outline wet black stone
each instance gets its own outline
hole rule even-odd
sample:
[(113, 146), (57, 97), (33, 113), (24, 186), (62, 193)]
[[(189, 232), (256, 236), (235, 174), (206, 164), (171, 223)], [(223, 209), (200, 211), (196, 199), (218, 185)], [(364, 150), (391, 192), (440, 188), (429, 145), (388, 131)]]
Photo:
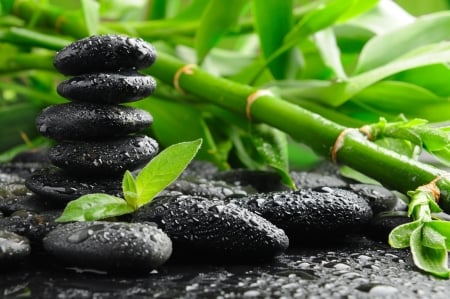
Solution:
[(382, 241), (387, 242), (389, 234), (394, 228), (402, 224), (409, 223), (412, 219), (407, 216), (407, 212), (399, 211), (384, 211), (386, 212), (381, 212), (375, 215), (371, 221), (367, 231), (369, 236), (377, 240), (381, 240)]
[(98, 141), (64, 141), (50, 148), (49, 153), (49, 157), (53, 164), (70, 172), (85, 175), (110, 175), (122, 174), (127, 170), (133, 170), (146, 163), (155, 156), (158, 150), (158, 143), (153, 139), (146, 136), (128, 136), (112, 140)]
[(277, 192), (262, 194), (253, 194), (246, 197), (231, 200), (231, 202), (247, 209), (260, 215), (284, 230), (291, 240), (303, 245), (307, 245), (312, 240), (319, 241), (323, 240), (328, 241), (333, 238), (361, 229), (368, 223), (372, 216), (372, 210), (366, 201), (355, 193), (342, 189), (325, 187), (320, 190), (303, 189), (296, 191)]
[(36, 148), (38, 149), (34, 149), (26, 150), (15, 155), (11, 161), (13, 163), (16, 165), (22, 163), (26, 165), (32, 165), (32, 163), (35, 163), (50, 164), (50, 162), (48, 158), (48, 149), (46, 148)]
[(70, 201), (78, 198), (85, 194), (96, 193), (104, 193), (121, 197), (122, 195), (122, 189), (121, 187), (122, 177), (99, 177), (81, 176), (79, 177), (71, 175), (64, 171), (53, 167), (39, 170), (27, 179), (26, 184), (27, 188), (36, 194), (44, 201), (55, 207), (63, 207)]
[(393, 209), (396, 205), (398, 200), (396, 195), (391, 191), (382, 186), (377, 185), (365, 184), (350, 184), (349, 188), (359, 195), (367, 200), (373, 211), (375, 215), (376, 214), (383, 211), (388, 211)]
[(236, 186), (230, 185), (222, 181), (216, 181), (204, 179), (199, 179), (191, 181), (185, 180), (178, 180), (173, 183), (166, 188), (165, 191), (177, 191), (185, 195), (189, 195), (205, 197), (213, 200), (224, 199), (229, 196), (238, 197), (247, 196), (247, 191), (240, 186)]
[(9, 198), (4, 199), (0, 199), (0, 211), (4, 213), (5, 215), (9, 215), (17, 211), (21, 210), (25, 210), (33, 212), (40, 212), (47, 211), (51, 209), (46, 202), (41, 199), (36, 195), (32, 194), (33, 195), (21, 196), (16, 196)]
[(49, 233), (44, 239), (44, 247), (47, 252), (59, 259), (66, 265), (72, 265), (86, 268), (113, 271), (147, 272), (161, 265), (170, 258), (172, 250), (172, 242), (166, 234), (156, 227), (151, 225), (138, 223), (119, 223), (95, 221), (97, 222), (79, 222), (62, 225)]
[(57, 92), (63, 97), (73, 101), (88, 102), (104, 104), (114, 104), (135, 101), (146, 97), (152, 94), (156, 87), (156, 81), (150, 76), (140, 74), (136, 72), (126, 72), (124, 73), (92, 73), (74, 77), (61, 83), (57, 87)]
[(24, 237), (8, 231), (1, 227), (0, 232), (0, 271), (11, 266), (18, 266), (18, 263), (24, 261), (30, 254), (31, 250), (30, 245), (28, 239)]
[(123, 70), (129, 70), (142, 69), (151, 65), (156, 60), (156, 52), (152, 45), (140, 39), (117, 35), (100, 35), (85, 38), (77, 41), (69, 45), (58, 52), (55, 58), (54, 63), (55, 68), (61, 73), (67, 75), (77, 75), (96, 72), (113, 72)]
[(289, 241), (284, 232), (263, 218), (247, 210), (232, 204), (226, 204), (220, 201), (212, 201), (205, 198), (190, 196), (169, 196), (156, 198), (149, 204), (141, 208), (134, 216), (132, 222), (143, 222), (148, 221), (157, 223), (159, 227), (169, 235), (172, 240), (174, 248), (174, 256), (192, 259), (210, 260), (214, 262), (243, 262), (272, 259), (276, 255), (287, 249)]
[(277, 173), (269, 171), (256, 170), (242, 169), (233, 169), (231, 170), (218, 172), (212, 175), (211, 179), (224, 181), (231, 184), (238, 184), (242, 186), (251, 186), (257, 190), (257, 192), (266, 192), (286, 190), (288, 189), (281, 181), (281, 177)]
[(42, 239), (52, 230), (58, 225), (54, 220), (61, 215), (62, 211), (49, 211), (45, 212), (37, 213), (36, 213), (23, 210), (15, 212), (8, 217), (0, 219), (0, 227), (11, 232), (13, 232), (19, 235), (27, 237), (31, 241), (33, 245), (41, 245)]
[(48, 107), (42, 111), (36, 120), (36, 125), (39, 132), (45, 136), (57, 140), (99, 140), (122, 136), (132, 133), (138, 132), (149, 126), (153, 120), (151, 115), (147, 112), (143, 110), (135, 108), (118, 105), (108, 105), (85, 103), (67, 103)]
[(205, 179), (211, 178), (217, 171), (218, 173), (218, 167), (214, 164), (210, 162), (206, 161), (194, 160), (189, 164), (180, 176), (180, 179), (189, 180), (197, 180), (202, 178)]
[(347, 187), (348, 183), (344, 180), (336, 175), (331, 174), (329, 175), (319, 173), (302, 171), (304, 172), (291, 172), (291, 176), (293, 180), (298, 188), (304, 188), (331, 187)]

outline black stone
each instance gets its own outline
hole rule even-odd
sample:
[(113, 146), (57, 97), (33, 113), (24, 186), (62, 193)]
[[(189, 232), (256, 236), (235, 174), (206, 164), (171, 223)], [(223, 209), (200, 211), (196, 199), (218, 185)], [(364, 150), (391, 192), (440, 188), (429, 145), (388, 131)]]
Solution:
[(65, 141), (50, 148), (49, 153), (49, 157), (53, 164), (70, 172), (86, 175), (115, 175), (122, 174), (127, 170), (133, 170), (147, 162), (156, 155), (158, 148), (157, 142), (152, 138), (145, 136), (128, 136), (112, 140), (98, 141)]
[(7, 231), (2, 228), (0, 231), (0, 271), (3, 270), (7, 267), (13, 266), (17, 266), (19, 262), (21, 262), (27, 258), (30, 254), (31, 250), (29, 242), (27, 238), (18, 235), (12, 232)]
[(31, 241), (33, 245), (41, 245), (42, 239), (52, 230), (57, 227), (58, 224), (54, 220), (61, 215), (62, 211), (52, 211), (37, 213), (22, 210), (14, 212), (11, 216), (0, 219), (0, 227), (11, 232), (13, 232), (19, 235), (27, 237)]
[(174, 256), (191, 259), (195, 258), (215, 262), (243, 262), (270, 259), (287, 249), (289, 241), (284, 232), (265, 219), (247, 210), (232, 204), (226, 204), (220, 201), (213, 201), (202, 197), (186, 196), (167, 196), (157, 198), (137, 211), (132, 221), (139, 222), (149, 221), (157, 223), (159, 227), (168, 234), (172, 240), (174, 248)]
[(32, 194), (33, 195), (21, 196), (15, 196), (10, 198), (4, 199), (0, 199), (0, 211), (4, 213), (5, 215), (9, 215), (17, 211), (21, 210), (25, 210), (33, 212), (40, 212), (47, 211), (51, 209), (46, 202), (42, 200), (36, 195)]
[(211, 179), (217, 180), (221, 180), (231, 184), (238, 184), (242, 186), (250, 186), (254, 188), (257, 192), (266, 192), (286, 190), (289, 189), (282, 183), (281, 178), (276, 172), (268, 171), (257, 170), (243, 169), (233, 169), (231, 170), (218, 172), (212, 175)]
[(177, 191), (185, 195), (191, 195), (205, 197), (213, 200), (224, 199), (231, 196), (234, 197), (239, 197), (246, 196), (247, 194), (246, 190), (240, 186), (234, 186), (226, 183), (222, 181), (216, 181), (204, 179), (200, 179), (191, 181), (187, 180), (178, 180), (173, 183), (164, 189), (167, 191)]
[(383, 241), (387, 243), (389, 234), (394, 228), (398, 226), (406, 223), (411, 222), (411, 218), (408, 217), (406, 211), (387, 211), (376, 214), (370, 222), (370, 224), (367, 231), (368, 235), (377, 240)]
[(124, 73), (92, 73), (74, 77), (59, 84), (56, 91), (62, 96), (73, 101), (88, 102), (106, 104), (114, 104), (135, 101), (146, 97), (152, 94), (156, 87), (156, 81), (150, 76), (143, 75), (136, 72), (128, 72)]
[(151, 115), (147, 112), (143, 110), (135, 108), (118, 105), (108, 105), (85, 103), (67, 103), (46, 107), (36, 119), (36, 125), (39, 132), (45, 136), (57, 140), (93, 140), (110, 139), (114, 137), (124, 136), (130, 133), (138, 132), (149, 126), (153, 120)]
[(378, 185), (366, 184), (350, 184), (349, 188), (359, 195), (367, 200), (372, 209), (375, 215), (383, 211), (388, 211), (393, 209), (396, 205), (398, 200), (396, 195), (391, 191), (382, 186)]
[(277, 192), (262, 194), (253, 194), (246, 197), (231, 200), (231, 202), (247, 209), (265, 218), (277, 226), (283, 229), (289, 237), (291, 241), (302, 242), (305, 246), (312, 240), (319, 241), (323, 240), (328, 241), (334, 237), (353, 232), (358, 229), (361, 229), (368, 223), (372, 216), (372, 210), (366, 201), (353, 192), (341, 189), (325, 187), (319, 190), (302, 189), (297, 191)]
[(156, 227), (148, 224), (133, 223), (107, 222), (97, 221), (95, 222), (78, 222), (62, 225), (49, 233), (44, 239), (44, 248), (50, 254), (61, 260), (64, 264), (93, 269), (97, 269), (111, 271), (120, 271), (141, 272), (149, 271), (163, 264), (170, 257), (172, 250), (172, 243), (168, 236), (162, 231)]
[(123, 70), (129, 70), (142, 69), (151, 65), (156, 60), (156, 52), (152, 45), (140, 39), (117, 35), (100, 35), (85, 38), (77, 41), (67, 46), (57, 53), (54, 62), (55, 68), (61, 73), (67, 75), (77, 75), (96, 72), (113, 72)]
[(343, 188), (348, 186), (348, 183), (337, 175), (330, 174), (328, 175), (319, 173), (302, 171), (304, 172), (291, 172), (291, 176), (297, 187), (307, 189), (307, 188), (328, 187), (339, 187)]
[(34, 193), (39, 195), (42, 200), (55, 207), (63, 207), (70, 201), (78, 198), (86, 194), (95, 193), (106, 193), (112, 195), (122, 197), (122, 189), (121, 187), (122, 177), (99, 177), (81, 176), (79, 177), (71, 175), (64, 171), (53, 167), (54, 168), (46, 168), (37, 171), (27, 179), (26, 186)]

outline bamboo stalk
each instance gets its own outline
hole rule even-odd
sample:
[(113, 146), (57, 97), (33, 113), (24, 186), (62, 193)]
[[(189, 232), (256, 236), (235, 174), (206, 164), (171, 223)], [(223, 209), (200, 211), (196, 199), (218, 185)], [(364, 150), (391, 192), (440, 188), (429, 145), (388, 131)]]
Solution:
[[(440, 205), (446, 212), (450, 212), (450, 182), (444, 171), (430, 165), (422, 163), (381, 147), (367, 140), (363, 134), (356, 130), (352, 130), (342, 138), (342, 145), (336, 149), (336, 158), (338, 162), (349, 166), (373, 178), (386, 186), (404, 193), (428, 183), (437, 177), (443, 176), (436, 184), (441, 190)], [(309, 146), (317, 153), (331, 159), (333, 149), (340, 135), (346, 128), (325, 118), (275, 96), (264, 95), (256, 99), (251, 106), (251, 121), (263, 122), (281, 130)], [(157, 61), (150, 69), (151, 74), (168, 84), (174, 85), (174, 76), (180, 77), (177, 83), (183, 91), (199, 97), (206, 101), (245, 116), (247, 112), (247, 100), (249, 96), (257, 92), (256, 88), (213, 76), (199, 68), (192, 69), (190, 74), (179, 72), (185, 66), (183, 62), (163, 53), (159, 53)]]

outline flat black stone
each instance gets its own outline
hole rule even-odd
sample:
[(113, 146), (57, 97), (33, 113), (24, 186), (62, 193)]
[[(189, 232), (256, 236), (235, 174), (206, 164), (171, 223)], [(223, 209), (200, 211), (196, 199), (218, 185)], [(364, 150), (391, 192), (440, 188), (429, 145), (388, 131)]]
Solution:
[(162, 231), (156, 227), (148, 224), (115, 222), (109, 222), (96, 221), (92, 222), (78, 222), (61, 225), (47, 235), (43, 240), (45, 251), (61, 260), (64, 264), (95, 269), (111, 271), (148, 272), (164, 263), (170, 257), (172, 250), (172, 243), (168, 236)]
[(152, 45), (139, 38), (134, 38), (117, 35), (100, 35), (85, 38), (77, 41), (67, 46), (57, 53), (54, 62), (55, 68), (61, 73), (67, 75), (77, 75), (96, 72), (113, 72), (123, 70), (133, 70), (146, 68), (152, 64), (156, 58), (156, 52)]
[(95, 140), (106, 139), (114, 137), (124, 136), (130, 133), (138, 132), (149, 126), (153, 120), (152, 116), (147, 112), (141, 109), (117, 105), (108, 105), (85, 103), (73, 103), (60, 104), (48, 107), (42, 111), (36, 120), (36, 125), (39, 132), (45, 136), (57, 140)]
[(145, 136), (126, 136), (114, 140), (96, 141), (64, 141), (50, 148), (49, 153), (49, 158), (53, 164), (70, 172), (86, 175), (113, 175), (122, 174), (127, 170), (133, 170), (146, 163), (155, 156), (158, 150), (158, 143), (152, 138)]
[(289, 242), (288, 238), (283, 231), (265, 219), (247, 210), (232, 204), (226, 204), (220, 201), (215, 201), (200, 197), (180, 195), (182, 196), (165, 196), (157, 198), (137, 211), (133, 218), (133, 222), (155, 222), (172, 240), (174, 248), (174, 256), (186, 259), (192, 259), (209, 260), (216, 263), (233, 263), (268, 260), (287, 249)]
[(323, 187), (321, 190), (301, 189), (297, 191), (276, 192), (268, 193), (252, 194), (248, 196), (231, 200), (231, 202), (247, 209), (265, 218), (285, 231), (291, 241), (299, 244), (306, 245), (312, 241), (317, 242), (323, 241), (327, 242), (336, 237), (361, 229), (367, 225), (373, 214), (371, 209), (366, 200), (360, 197), (353, 192), (336, 188)]
[(78, 177), (70, 174), (60, 169), (54, 167), (39, 170), (33, 173), (26, 181), (27, 188), (40, 197), (42, 201), (48, 202), (48, 204), (54, 207), (64, 207), (70, 201), (78, 198), (84, 195), (94, 193), (104, 193), (120, 197), (122, 196), (122, 190), (121, 186), (122, 178), (121, 176), (115, 177), (102, 177), (82, 176)]
[(57, 86), (57, 92), (62, 96), (73, 101), (113, 104), (134, 101), (144, 98), (152, 94), (156, 87), (156, 81), (150, 76), (140, 74), (136, 72), (128, 72), (124, 73), (92, 73), (75, 77), (68, 80), (64, 81)]

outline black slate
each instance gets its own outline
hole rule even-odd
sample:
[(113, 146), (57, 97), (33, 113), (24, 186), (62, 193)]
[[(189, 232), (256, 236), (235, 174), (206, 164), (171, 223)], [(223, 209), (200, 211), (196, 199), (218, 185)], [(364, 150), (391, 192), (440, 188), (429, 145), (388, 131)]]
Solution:
[(49, 153), (49, 158), (54, 165), (71, 172), (81, 174), (86, 176), (99, 175), (104, 175), (109, 176), (122, 174), (127, 170), (133, 170), (146, 163), (158, 153), (158, 143), (152, 138), (145, 136), (127, 136), (111, 140), (97, 141), (64, 141), (50, 148)]
[(130, 133), (135, 133), (143, 130), (151, 124), (153, 120), (152, 116), (147, 112), (141, 109), (117, 105), (107, 105), (87, 103), (68, 103), (50, 106), (44, 109), (36, 119), (36, 126), (40, 134), (56, 140), (93, 140), (110, 139), (114, 137), (124, 136)]
[(57, 92), (62, 96), (73, 101), (90, 102), (104, 104), (113, 104), (136, 101), (146, 97), (152, 94), (156, 87), (156, 81), (150, 76), (140, 74), (136, 72), (125, 72), (123, 73), (92, 73), (79, 76), (64, 81), (57, 86)]
[(14, 233), (6, 230), (0, 226), (0, 272), (8, 267), (14, 266), (18, 266), (20, 262), (24, 261), (30, 254), (31, 248), (28, 239), (24, 237)]
[(113, 72), (123, 70), (133, 70), (145, 68), (151, 65), (156, 60), (156, 52), (153, 46), (141, 39), (118, 35), (99, 35), (85, 38), (74, 42), (67, 46), (57, 53), (54, 62), (55, 68), (61, 73), (67, 75), (77, 75), (95, 72)]

